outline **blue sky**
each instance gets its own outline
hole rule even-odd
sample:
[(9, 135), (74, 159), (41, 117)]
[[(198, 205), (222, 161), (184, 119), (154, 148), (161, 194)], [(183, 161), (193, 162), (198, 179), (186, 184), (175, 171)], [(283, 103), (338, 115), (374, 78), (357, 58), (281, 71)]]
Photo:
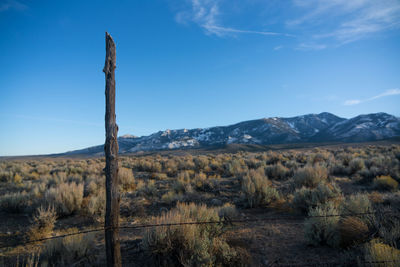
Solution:
[(284, 0), (208, 0), (78, 1), (0, 0), (1, 59), (0, 64), (0, 155), (18, 155), (62, 152), (104, 143), (104, 75), (102, 71), (105, 55), (104, 32), (110, 32), (117, 44), (117, 119), (120, 134), (146, 135), (161, 130), (226, 125), (246, 120), (276, 116), (286, 117), (326, 111), (346, 118), (367, 113), (386, 112), (400, 117), (400, 0)]

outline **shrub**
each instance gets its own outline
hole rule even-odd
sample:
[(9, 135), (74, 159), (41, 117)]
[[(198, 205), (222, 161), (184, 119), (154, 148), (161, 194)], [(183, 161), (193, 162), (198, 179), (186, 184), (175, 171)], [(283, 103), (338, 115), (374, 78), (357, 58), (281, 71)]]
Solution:
[(365, 246), (364, 251), (364, 264), (368, 263), (368, 266), (385, 266), (392, 267), (399, 266), (400, 260), (400, 250), (394, 248), (377, 240), (373, 240)]
[(183, 195), (182, 194), (178, 194), (174, 191), (168, 191), (168, 192), (162, 195), (161, 200), (164, 202), (168, 204), (170, 204), (177, 201), (181, 200), (183, 197)]
[(326, 167), (320, 165), (317, 165), (313, 166), (307, 166), (297, 171), (294, 177), (294, 181), (296, 186), (299, 187), (303, 186), (310, 187), (315, 187), (320, 183), (326, 181), (328, 177), (328, 171)]
[[(209, 179), (207, 179), (207, 175), (201, 172), (199, 173), (197, 173), (194, 178), (194, 185), (197, 190), (203, 191), (207, 191), (213, 188), (213, 186)], [(186, 192), (186, 189), (185, 190)]]
[(104, 217), (105, 212), (106, 194), (104, 189), (103, 189), (94, 194), (90, 195), (87, 204), (86, 209), (86, 213), (94, 218), (95, 220), (102, 221)]
[(174, 181), (174, 182), (172, 185), (173, 190), (177, 193), (179, 194), (186, 193), (190, 193), (192, 190), (191, 184), (189, 180), (185, 180), (185, 179), (181, 177)]
[[(46, 243), (42, 251), (41, 258), (41, 263), (45, 266), (49, 265), (52, 266), (67, 266), (72, 264), (76, 262), (84, 257), (89, 258), (90, 252), (94, 245), (94, 241), (95, 233), (89, 233), (82, 235), (73, 235), (62, 238), (58, 238), (50, 240)], [(61, 234), (75, 233), (79, 230), (75, 228), (71, 228)]]
[(195, 165), (195, 167), (197, 171), (204, 170), (208, 164), (208, 162), (209, 162), (207, 157), (203, 156), (198, 156), (193, 159), (193, 161)]
[(144, 194), (149, 197), (153, 197), (157, 195), (157, 188), (154, 180), (150, 180), (146, 183), (141, 180), (138, 182), (137, 189), (139, 192), (140, 193)]
[(279, 162), (276, 164), (272, 165), (268, 165), (265, 169), (265, 171), (268, 177), (272, 179), (285, 179), (288, 175), (290, 171), (289, 170), (289, 169), (284, 166)]
[(225, 171), (225, 175), (229, 177), (234, 176), (238, 176), (242, 174), (243, 172), (247, 171), (247, 166), (243, 160), (235, 159), (225, 164), (224, 165)]
[(227, 220), (230, 220), (236, 218), (238, 214), (238, 212), (235, 206), (230, 203), (226, 203), (220, 208), (219, 209), (218, 214), (220, 218)]
[(0, 206), (1, 210), (8, 212), (15, 213), (23, 212), (26, 208), (30, 206), (32, 202), (31, 199), (32, 196), (28, 193), (24, 191), (21, 192), (13, 193), (6, 194), (0, 197)]
[(1, 171), (0, 174), (0, 181), (5, 182), (9, 182), (13, 180), (14, 176), (14, 174), (12, 172), (8, 171)]
[(120, 168), (118, 172), (118, 174), (120, 185), (123, 191), (132, 191), (136, 189), (135, 177), (134, 179), (134, 177), (131, 169), (124, 168)]
[(295, 191), (294, 197), (292, 203), (294, 208), (304, 213), (308, 212), (310, 208), (315, 208), (319, 204), (323, 204), (329, 201), (334, 202), (340, 202), (342, 198), (341, 191), (339, 187), (334, 184), (325, 184), (321, 183), (315, 189), (303, 187)]
[(373, 182), (376, 189), (381, 190), (395, 191), (398, 187), (398, 182), (395, 180), (390, 176), (380, 176), (376, 178), (375, 178)]
[(352, 245), (359, 244), (365, 242), (368, 237), (369, 232), (369, 228), (368, 227), (360, 218), (354, 217), (343, 217), (339, 222), (340, 244), (341, 247), (347, 247)]
[[(305, 238), (307, 242), (311, 245), (315, 246), (322, 245), (327, 245), (333, 247), (337, 247), (340, 241), (340, 237), (338, 231), (338, 227), (339, 217), (332, 216), (330, 217), (314, 217), (306, 219), (304, 227)], [(339, 214), (338, 210), (333, 203), (329, 202), (317, 206), (316, 208), (311, 208), (308, 214), (310, 216), (324, 216), (335, 215)]]
[(383, 197), (382, 193), (376, 192), (378, 191), (375, 191), (371, 192), (368, 196), (369, 199), (372, 203), (377, 204), (383, 203), (384, 200)]
[(33, 224), (29, 230), (28, 235), (30, 240), (34, 240), (46, 237), (47, 236), (52, 232), (57, 218), (55, 209), (53, 207), (49, 207), (45, 208), (42, 206), (37, 209), (37, 210), (33, 217)]
[[(185, 225), (166, 227), (158, 227), (147, 230), (142, 240), (141, 247), (150, 254), (149, 259), (154, 265), (161, 266), (175, 266), (179, 265), (186, 266), (194, 266), (235, 265), (236, 262), (240, 262), (240, 257), (236, 251), (228, 245), (221, 235), (223, 231), (222, 225), (218, 224), (200, 224), (198, 225)], [(219, 221), (218, 210), (214, 208), (208, 208), (204, 205), (178, 203), (176, 208), (159, 216), (152, 219), (153, 223), (174, 223), (192, 221), (202, 222), (203, 221)]]
[(360, 158), (354, 158), (356, 159), (352, 159), (349, 163), (349, 170), (350, 174), (354, 174), (358, 172), (359, 171), (363, 170), (365, 167), (364, 160)]
[(45, 195), (45, 199), (48, 204), (54, 206), (59, 216), (63, 216), (70, 215), (80, 210), (83, 198), (83, 184), (69, 183), (60, 183), (57, 187), (53, 187), (48, 190)]
[[(372, 231), (378, 234), (377, 236), (382, 239), (383, 242), (389, 244), (393, 244), (399, 247), (400, 245), (400, 212), (394, 207), (398, 207), (400, 205), (394, 206), (396, 205), (383, 206), (381, 205), (377, 207), (378, 214), (377, 212), (374, 217), (374, 221), (372, 227)], [(390, 215), (386, 214), (390, 211)]]
[(16, 184), (20, 184), (22, 181), (22, 176), (20, 174), (16, 173), (13, 178), (13, 182)]
[(264, 174), (263, 170), (261, 168), (257, 170), (251, 170), (243, 177), (242, 182), (242, 190), (243, 196), (247, 206), (252, 207), (268, 205), (273, 201), (278, 199), (279, 195), (276, 189), (270, 186), (270, 182)]
[(347, 214), (356, 214), (373, 212), (372, 204), (371, 203), (368, 197), (368, 195), (358, 193), (360, 194), (352, 195), (348, 198), (342, 203), (342, 213)]

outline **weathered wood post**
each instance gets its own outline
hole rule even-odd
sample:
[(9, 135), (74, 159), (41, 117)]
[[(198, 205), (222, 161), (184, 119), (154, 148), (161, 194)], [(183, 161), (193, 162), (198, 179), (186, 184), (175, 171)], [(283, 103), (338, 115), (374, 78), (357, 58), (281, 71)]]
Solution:
[(117, 137), (118, 127), (116, 123), (115, 108), (115, 79), (116, 57), (116, 49), (115, 44), (111, 36), (106, 31), (106, 52), (105, 65), (103, 71), (105, 74), (105, 94), (106, 102), (105, 125), (106, 134), (105, 147), (105, 151), (106, 165), (105, 169), (106, 179), (106, 203), (105, 226), (106, 255), (107, 257), (107, 266), (121, 266), (121, 259), (119, 235), (119, 212), (120, 208), (119, 203), (120, 200), (118, 184), (119, 184), (118, 177), (118, 146)]

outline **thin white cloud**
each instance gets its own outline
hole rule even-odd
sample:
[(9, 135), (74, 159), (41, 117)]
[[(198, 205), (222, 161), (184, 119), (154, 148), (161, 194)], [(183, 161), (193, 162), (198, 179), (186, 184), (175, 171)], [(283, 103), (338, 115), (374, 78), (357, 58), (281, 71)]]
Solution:
[(190, 5), (190, 9), (181, 11), (176, 14), (175, 18), (178, 23), (186, 24), (189, 22), (193, 22), (197, 24), (204, 29), (205, 33), (209, 35), (214, 35), (219, 37), (230, 36), (240, 34), (253, 34), (269, 36), (275, 36), (280, 35), (293, 37), (293, 35), (275, 32), (268, 31), (264, 31), (246, 30), (223, 26), (220, 20), (221, 13), (219, 12), (221, 0), (189, 0)]
[(323, 40), (330, 39), (340, 45), (348, 43), (388, 30), (400, 27), (400, 1), (396, 0), (311, 0), (307, 1), (293, 0), (293, 5), (301, 10), (305, 10), (305, 15), (295, 19), (287, 21), (287, 26), (291, 28), (306, 28), (313, 32), (310, 37), (316, 40)]
[[(297, 50), (320, 50), (332, 47), (336, 47), (359, 40), (371, 37), (392, 30), (400, 29), (400, 0), (292, 0), (288, 1), (242, 0), (233, 1), (225, 0), (185, 0), (179, 2), (180, 7), (175, 17), (177, 22), (184, 24), (194, 23), (203, 29), (205, 34), (221, 37), (248, 34), (254, 34), (268, 36), (283, 36), (296, 37), (292, 47)], [(263, 27), (268, 24), (271, 31), (248, 29), (248, 26), (234, 27), (229, 21), (248, 21), (253, 27), (257, 24)], [(252, 19), (242, 20), (244, 16)], [(237, 15), (242, 16), (236, 20)]]
[(0, 12), (2, 12), (10, 10), (25, 10), (27, 7), (28, 6), (19, 1), (15, 0), (4, 0), (6, 1), (2, 1), (2, 3), (0, 3)]
[(300, 43), (296, 48), (296, 50), (305, 50), (303, 51), (312, 50), (322, 50), (326, 48), (327, 46), (325, 44), (309, 43)]
[(343, 104), (347, 106), (356, 105), (362, 103), (367, 102), (378, 99), (384, 97), (396, 95), (400, 95), (400, 89), (395, 88), (397, 89), (392, 89), (388, 90), (381, 94), (371, 97), (367, 99), (362, 100), (358, 99), (350, 100), (346, 100)]

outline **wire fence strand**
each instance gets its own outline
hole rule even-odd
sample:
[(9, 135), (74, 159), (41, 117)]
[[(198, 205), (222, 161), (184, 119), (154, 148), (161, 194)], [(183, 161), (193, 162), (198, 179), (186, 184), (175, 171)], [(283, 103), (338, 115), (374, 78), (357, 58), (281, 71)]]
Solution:
[[(117, 228), (119, 229), (141, 229), (157, 227), (169, 227), (191, 225), (221, 224), (228, 225), (232, 225), (236, 223), (253, 223), (276, 222), (283, 220), (287, 222), (278, 222), (285, 224), (303, 224), (305, 219), (339, 217), (360, 216), (364, 216), (378, 214), (384, 214), (386, 215), (395, 213), (387, 211), (388, 212), (373, 212), (357, 213), (341, 214), (319, 215), (312, 216), (294, 215), (283, 215), (272, 217), (259, 218), (247, 219), (232, 219), (226, 218), (222, 220), (214, 221), (200, 221), (184, 222), (180, 222), (157, 224), (149, 224), (127, 225), (122, 225)], [(12, 248), (25, 245), (37, 243), (54, 239), (63, 238), (71, 236), (103, 231), (108, 230), (117, 229), (112, 227), (104, 227), (79, 231), (71, 233), (48, 237), (32, 240), (28, 240), (12, 245), (8, 245), (0, 246), (0, 249)], [(303, 220), (303, 222), (291, 222), (286, 220)]]

